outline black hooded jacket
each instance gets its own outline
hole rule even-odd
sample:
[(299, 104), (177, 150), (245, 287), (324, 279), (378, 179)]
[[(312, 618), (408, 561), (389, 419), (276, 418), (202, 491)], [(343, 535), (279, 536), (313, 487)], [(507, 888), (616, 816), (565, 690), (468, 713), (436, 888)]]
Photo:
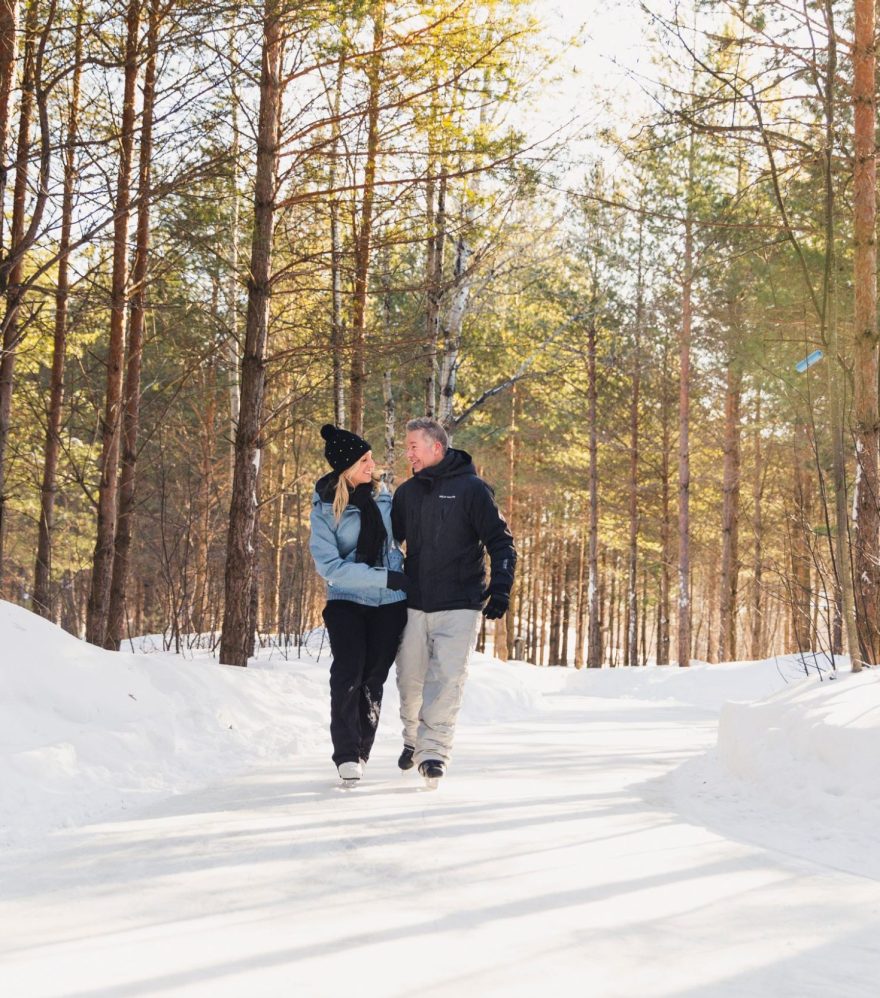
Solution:
[(489, 553), (491, 565), (490, 587), (496, 592), (509, 594), (513, 583), (516, 554), (511, 533), (495, 501), (491, 488), (477, 476), (470, 454), (451, 448), (437, 465), (422, 469), (397, 488), (392, 504), (392, 527), (395, 539), (406, 542), (405, 572), (410, 582), (408, 606), (427, 612), (454, 609), (480, 609), (485, 591), (485, 552)]

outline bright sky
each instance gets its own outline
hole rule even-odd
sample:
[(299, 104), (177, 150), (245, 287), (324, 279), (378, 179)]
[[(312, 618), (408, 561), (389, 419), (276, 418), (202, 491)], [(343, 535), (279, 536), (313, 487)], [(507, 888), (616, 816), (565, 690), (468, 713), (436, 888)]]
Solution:
[(537, 140), (562, 127), (565, 134), (582, 133), (585, 137), (579, 141), (569, 143), (569, 151), (576, 159), (581, 146), (583, 159), (599, 152), (589, 138), (602, 126), (612, 125), (626, 134), (629, 122), (633, 122), (650, 106), (636, 81), (640, 73), (650, 77), (652, 69), (646, 47), (647, 19), (634, 0), (623, 0), (612, 5), (602, 0), (536, 0), (534, 8), (545, 24), (543, 42), (546, 49), (562, 53), (552, 72), (553, 79), (542, 88), (534, 106), (523, 112), (524, 127)]

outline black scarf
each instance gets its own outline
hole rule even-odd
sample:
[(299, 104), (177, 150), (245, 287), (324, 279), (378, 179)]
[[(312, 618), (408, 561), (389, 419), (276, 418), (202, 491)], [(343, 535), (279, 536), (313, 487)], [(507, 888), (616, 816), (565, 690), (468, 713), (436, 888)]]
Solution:
[(387, 533), (378, 506), (373, 497), (373, 484), (369, 482), (357, 486), (350, 494), (349, 503), (360, 511), (361, 521), (356, 550), (356, 561), (376, 567), (382, 567), (384, 551), (387, 540)]
[[(375, 567), (383, 567), (384, 548), (387, 542), (387, 533), (378, 506), (373, 497), (373, 483), (365, 483), (349, 491), (349, 504), (354, 506), (360, 511), (361, 517), (360, 529), (356, 549), (356, 561)], [(324, 502), (333, 503), (339, 476), (335, 473), (330, 473), (319, 480), (315, 487), (320, 497)]]

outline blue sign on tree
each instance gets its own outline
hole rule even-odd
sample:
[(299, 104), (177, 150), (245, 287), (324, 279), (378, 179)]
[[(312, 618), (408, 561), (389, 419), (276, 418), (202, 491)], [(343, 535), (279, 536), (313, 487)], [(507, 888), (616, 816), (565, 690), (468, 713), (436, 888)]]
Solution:
[(820, 350), (815, 350), (808, 355), (807, 357), (796, 363), (795, 368), (798, 373), (803, 373), (810, 367), (822, 359), (824, 353)]

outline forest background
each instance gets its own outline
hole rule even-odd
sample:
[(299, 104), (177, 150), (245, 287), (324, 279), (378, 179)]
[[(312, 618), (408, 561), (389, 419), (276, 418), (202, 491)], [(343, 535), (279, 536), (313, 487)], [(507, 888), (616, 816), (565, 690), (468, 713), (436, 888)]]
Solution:
[(876, 79), (873, 1), (636, 3), (585, 21), (538, 0), (193, 3), (183, 0), (0, 0), (0, 593), (97, 644), (116, 649), (129, 636), (160, 632), (169, 648), (211, 643), (223, 663), (244, 665), (257, 643), (274, 643), (291, 655), (319, 620), (324, 593), (307, 551), (312, 484), (324, 469), (318, 427), (327, 420), (365, 434), (389, 483), (407, 474), (399, 443), (406, 419), (427, 413), (441, 419), (493, 486), (516, 539), (520, 560), (510, 615), (481, 637), (500, 657), (576, 667), (762, 658), (791, 651), (849, 651), (855, 668), (880, 661), (876, 267)]

